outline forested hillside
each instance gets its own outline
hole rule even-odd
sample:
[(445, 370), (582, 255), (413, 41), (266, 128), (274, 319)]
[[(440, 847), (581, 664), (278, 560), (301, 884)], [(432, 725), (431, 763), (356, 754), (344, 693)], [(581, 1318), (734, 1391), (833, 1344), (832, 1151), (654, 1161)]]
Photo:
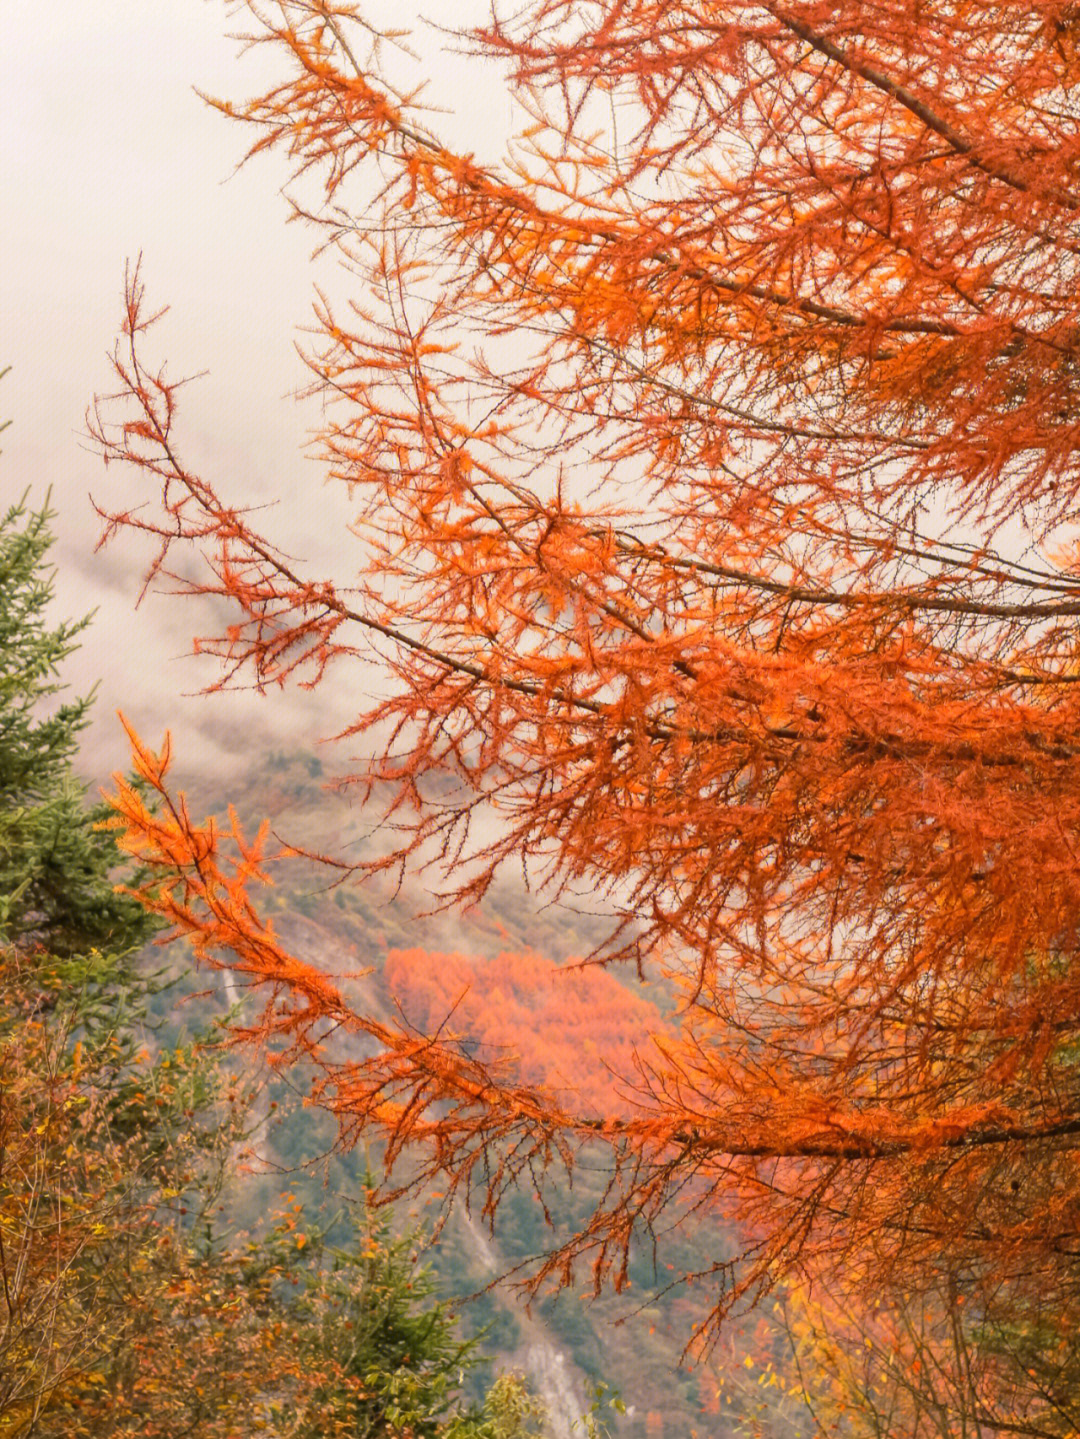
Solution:
[[(601, 1405), (611, 1433), (631, 1439), (758, 1432), (794, 1439), (814, 1432), (784, 1330), (772, 1305), (732, 1323), (719, 1350), (704, 1364), (686, 1355), (687, 1339), (711, 1306), (708, 1274), (690, 1286), (675, 1282), (733, 1256), (739, 1246), (707, 1212), (698, 1223), (634, 1246), (623, 1293), (596, 1296), (586, 1274), (573, 1289), (530, 1296), (515, 1285), (541, 1256), (583, 1223), (608, 1183), (609, 1171), (600, 1152), (543, 1204), (531, 1184), (517, 1184), (491, 1228), (479, 1192), (460, 1196), (447, 1214), (441, 1189), (431, 1185), (412, 1210), (441, 1229), (430, 1258), (444, 1294), (452, 1297), (469, 1333), (490, 1326), (485, 1346), (502, 1365), (525, 1372), (548, 1408), (552, 1439), (583, 1433), (582, 1420), (600, 1392), (626, 1410)], [(438, 1032), (531, 1082), (570, 1089), (597, 1114), (625, 1110), (634, 1095), (613, 1082), (612, 1071), (632, 1073), (631, 1053), (649, 1031), (663, 1039), (678, 998), (671, 986), (641, 984), (632, 971), (580, 966), (604, 931), (606, 915), (577, 906), (540, 907), (523, 886), (507, 881), (467, 914), (433, 910), (433, 897), (419, 886), (337, 884), (324, 867), (298, 857), (272, 869), (274, 886), (260, 896), (289, 950), (340, 980), (348, 993), (375, 1015), (402, 1016), (421, 1033)], [(302, 1068), (284, 1085), (267, 1080), (276, 1107), (252, 1144), (262, 1176), (247, 1189), (244, 1205), (270, 1202), (284, 1182), (313, 1212), (332, 1215), (355, 1194), (368, 1165), (382, 1162), (380, 1145), (339, 1150), (337, 1127), (328, 1115), (302, 1103), (306, 1087)], [(375, 845), (361, 807), (326, 786), (321, 759), (309, 752), (270, 754), (228, 791), (248, 828), (265, 816), (298, 845), (316, 837), (356, 861)], [(232, 976), (213, 984), (204, 971), (187, 981), (205, 997), (191, 1001), (190, 1013), (211, 1012), (244, 992)], [(188, 794), (193, 813), (221, 811), (213, 786)]]

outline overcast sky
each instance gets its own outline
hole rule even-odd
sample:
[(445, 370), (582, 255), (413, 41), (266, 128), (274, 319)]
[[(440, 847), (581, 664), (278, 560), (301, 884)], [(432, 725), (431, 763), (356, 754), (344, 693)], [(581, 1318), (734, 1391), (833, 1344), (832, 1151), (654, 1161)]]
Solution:
[[(108, 353), (118, 330), (125, 261), (142, 251), (148, 302), (172, 307), (156, 341), (174, 376), (207, 369), (210, 375), (185, 393), (179, 431), (184, 459), (235, 501), (276, 497), (283, 502), (264, 525), (295, 556), (330, 558), (339, 580), (350, 564), (344, 497), (323, 484), (320, 470), (301, 450), (316, 412), (290, 397), (306, 376), (293, 348), (297, 329), (309, 321), (312, 283), (321, 273), (310, 261), (311, 233), (285, 223), (284, 162), (273, 155), (234, 172), (250, 135), (205, 106), (192, 87), (240, 100), (281, 69), (227, 37), (243, 19), (218, 0), (63, 0), (56, 6), (5, 5), (0, 71), (0, 363), (13, 369), (0, 386), (0, 417), (13, 421), (0, 440), (0, 496), (6, 505), (28, 486), (39, 501), (50, 486), (57, 510), (58, 610), (73, 617), (97, 606), (97, 619), (65, 676), (79, 689), (101, 679), (95, 722), (83, 755), (83, 771), (97, 779), (125, 761), (125, 745), (113, 712), (122, 706), (149, 740), (172, 727), (181, 777), (241, 760), (255, 743), (273, 748), (327, 730), (350, 712), (348, 697), (323, 690), (307, 696), (199, 696), (214, 670), (190, 655), (199, 612), (191, 603), (154, 594), (133, 608), (149, 551), (127, 535), (95, 556), (100, 525), (89, 502), (128, 504), (137, 491), (114, 467), (106, 472), (85, 438), (85, 410), (95, 392), (109, 389)], [(442, 133), (466, 148), (491, 155), (491, 139), (507, 129), (509, 104), (499, 71), (482, 65), (441, 57), (429, 30), (419, 49), (433, 82), (432, 99), (455, 110), (438, 124)], [(423, 13), (456, 24), (485, 7), (460, 0), (430, 0)], [(408, 24), (415, 0), (368, 6), (368, 14)]]

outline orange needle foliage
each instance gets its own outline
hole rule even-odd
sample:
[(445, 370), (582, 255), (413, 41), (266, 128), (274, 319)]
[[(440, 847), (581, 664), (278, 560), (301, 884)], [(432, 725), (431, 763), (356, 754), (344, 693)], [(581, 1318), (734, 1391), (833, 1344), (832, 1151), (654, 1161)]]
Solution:
[(607, 1141), (616, 1174), (599, 1213), (551, 1265), (565, 1276), (580, 1253), (617, 1275), (632, 1230), (707, 1202), (746, 1221), (753, 1240), (743, 1267), (720, 1271), (715, 1313), (802, 1264), (858, 1284), (930, 1285), (942, 1265), (1042, 1294), (1073, 1292), (1079, 1219), (1080, 553), (1073, 528), (1080, 485), (1080, 19), (1063, 1), (537, 0), (502, 6), (471, 43), (500, 62), (531, 121), (501, 166), (448, 150), (386, 77), (359, 6), (327, 0), (249, 1), (256, 38), (282, 60), (281, 84), (241, 106), (221, 104), (322, 192), (295, 208), (364, 284), (353, 308), (318, 298), (310, 370), (327, 403), (318, 452), (358, 503), (359, 579), (310, 577), (183, 460), (175, 442), (175, 387), (144, 361), (146, 315), (137, 271), (129, 284), (114, 410), (102, 401), (90, 422), (103, 452), (159, 482), (162, 506), (108, 517), (158, 538), (157, 571), (176, 543), (199, 549), (207, 567), (192, 588), (227, 600), (235, 623), (200, 646), (222, 660), (221, 680), (343, 684), (350, 661), (375, 644), (394, 683), (348, 730), (373, 736), (375, 758), (350, 780), (366, 795), (388, 792), (405, 838), (386, 862), (442, 863), (457, 899), (478, 901), (505, 860), (522, 864), (555, 894), (585, 888), (605, 895), (623, 921), (597, 959), (663, 966), (683, 991), (682, 1036), (637, 1051), (634, 1117), (599, 1120), (570, 1113), (559, 1096), (353, 1012), (327, 982), (284, 954), (216, 860), (217, 837), (182, 817), (157, 827), (129, 791), (118, 801), (130, 843), (167, 878), (157, 904), (202, 946), (273, 990), (267, 1022), (319, 1041), (319, 1023), (367, 1034), (379, 1051), (361, 1062), (319, 1051), (346, 1135), (373, 1124), (461, 1182), (482, 1177), (494, 1205), (505, 1171)]

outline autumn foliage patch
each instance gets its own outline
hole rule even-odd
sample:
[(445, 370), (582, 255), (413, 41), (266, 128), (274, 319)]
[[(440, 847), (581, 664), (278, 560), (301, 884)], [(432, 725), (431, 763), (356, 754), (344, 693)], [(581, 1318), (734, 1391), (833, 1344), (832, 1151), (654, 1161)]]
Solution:
[(628, 1086), (634, 1077), (637, 1050), (647, 1051), (650, 1033), (662, 1034), (667, 1024), (654, 1003), (631, 992), (607, 971), (594, 967), (563, 967), (535, 954), (504, 953), (487, 962), (459, 954), (431, 954), (422, 950), (390, 951), (383, 971), (386, 984), (409, 1022), (426, 1034), (442, 1028), (458, 1037), (465, 1050), (505, 1058), (528, 1084), (563, 1092), (576, 1105), (598, 1116), (626, 1117), (634, 1102)]

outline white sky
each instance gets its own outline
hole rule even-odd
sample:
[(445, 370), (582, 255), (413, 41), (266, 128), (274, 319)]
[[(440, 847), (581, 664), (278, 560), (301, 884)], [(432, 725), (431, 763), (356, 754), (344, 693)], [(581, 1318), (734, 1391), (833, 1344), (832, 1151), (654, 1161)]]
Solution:
[[(283, 503), (264, 525), (296, 557), (329, 556), (339, 580), (350, 564), (346, 507), (301, 448), (316, 413), (288, 397), (307, 376), (293, 349), (296, 328), (309, 322), (312, 280), (334, 283), (333, 260), (310, 264), (311, 233), (285, 222), (285, 161), (273, 155), (233, 173), (251, 134), (208, 108), (191, 88), (240, 100), (281, 69), (267, 53), (244, 56), (228, 34), (243, 22), (220, 0), (64, 0), (46, 7), (4, 3), (0, 77), (0, 361), (13, 369), (0, 386), (0, 418), (13, 420), (0, 439), (0, 499), (5, 506), (28, 486), (39, 501), (51, 485), (57, 510), (58, 612), (74, 617), (97, 605), (97, 618), (65, 675), (81, 691), (100, 676), (101, 687), (82, 767), (97, 780), (125, 762), (126, 747), (113, 711), (122, 706), (152, 743), (171, 726), (181, 778), (242, 759), (254, 742), (271, 747), (326, 733), (350, 712), (349, 698), (326, 687), (311, 694), (198, 696), (215, 675), (210, 661), (191, 658), (191, 636), (201, 627), (194, 603), (152, 595), (133, 609), (148, 551), (128, 535), (94, 556), (100, 526), (88, 498), (123, 508), (139, 493), (132, 480), (103, 467), (84, 437), (84, 414), (94, 392), (109, 389), (108, 353), (118, 330), (125, 260), (142, 250), (148, 304), (171, 306), (154, 350), (176, 376), (209, 369), (210, 375), (182, 394), (179, 437), (185, 461), (236, 501), (278, 496)], [(510, 104), (497, 68), (441, 56), (429, 31), (421, 46), (434, 100), (455, 110), (437, 128), (462, 147), (491, 155), (490, 139), (506, 132)], [(485, 11), (479, 0), (428, 0), (424, 14), (459, 25)], [(408, 27), (417, 0), (383, 1), (366, 13)]]

